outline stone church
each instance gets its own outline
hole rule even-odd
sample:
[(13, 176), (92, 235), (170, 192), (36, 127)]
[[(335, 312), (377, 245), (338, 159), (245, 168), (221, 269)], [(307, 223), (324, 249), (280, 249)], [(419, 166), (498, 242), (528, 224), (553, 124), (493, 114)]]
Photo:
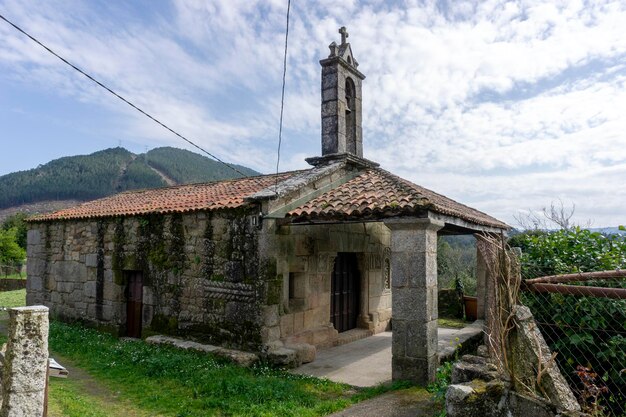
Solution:
[(251, 351), (266, 352), (278, 349), (333, 345), (341, 333), (360, 328), (371, 334), (389, 329), (393, 318), (393, 379), (432, 380), (437, 364), (437, 281), (436, 251), (438, 234), (500, 233), (509, 227), (495, 218), (412, 183), (380, 168), (377, 163), (363, 158), (362, 121), (362, 75), (343, 27), (341, 44), (331, 43), (329, 56), (321, 61), (321, 156), (307, 159), (311, 169), (215, 182), (126, 192), (30, 219), (28, 238), (28, 266), (27, 303), (48, 305), (53, 317), (67, 321), (80, 320), (123, 336), (144, 337), (158, 332)]

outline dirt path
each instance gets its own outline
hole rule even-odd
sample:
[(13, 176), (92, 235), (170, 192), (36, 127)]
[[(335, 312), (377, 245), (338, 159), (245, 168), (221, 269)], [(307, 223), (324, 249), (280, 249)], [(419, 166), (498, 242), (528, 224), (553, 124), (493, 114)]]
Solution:
[(98, 382), (89, 374), (84, 370), (75, 366), (70, 360), (54, 352), (50, 352), (50, 357), (55, 359), (59, 363), (67, 369), (69, 373), (68, 378), (80, 384), (81, 389), (84, 393), (101, 399), (108, 403), (114, 403), (118, 401), (119, 397), (119, 393), (114, 392), (109, 389)]
[(420, 388), (410, 388), (402, 390), (389, 392), (369, 400), (364, 401), (337, 413), (332, 414), (328, 417), (379, 417), (383, 416), (390, 417), (428, 417), (437, 416), (440, 411), (440, 406), (436, 404), (431, 394)]
[[(69, 371), (68, 379), (77, 390), (82, 398), (90, 402), (97, 409), (106, 409), (106, 416), (115, 417), (144, 417), (153, 416), (158, 417), (159, 415), (142, 410), (136, 408), (130, 401), (120, 398), (120, 393), (112, 390), (98, 381), (85, 370), (77, 366), (70, 360), (56, 353), (52, 352), (49, 354)], [(67, 417), (67, 415), (61, 412), (50, 410), (48, 417)], [(55, 398), (49, 397), (49, 404), (54, 404)]]

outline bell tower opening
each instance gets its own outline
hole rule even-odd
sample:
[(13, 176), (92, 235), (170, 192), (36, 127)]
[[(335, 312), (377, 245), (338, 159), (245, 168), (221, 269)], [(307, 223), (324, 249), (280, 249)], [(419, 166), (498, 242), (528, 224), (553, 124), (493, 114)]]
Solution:
[(345, 125), (346, 129), (345, 133), (346, 143), (346, 152), (356, 154), (356, 123), (355, 92), (355, 88), (354, 83), (351, 78), (346, 78), (345, 89), (345, 100), (346, 104), (345, 109)]

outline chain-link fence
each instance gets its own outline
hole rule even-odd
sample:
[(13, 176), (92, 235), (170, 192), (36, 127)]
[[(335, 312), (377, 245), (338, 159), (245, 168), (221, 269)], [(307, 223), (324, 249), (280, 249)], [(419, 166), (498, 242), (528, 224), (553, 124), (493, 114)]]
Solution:
[(533, 271), (526, 268), (520, 299), (524, 304), (530, 308), (545, 339), (552, 350), (557, 353), (556, 360), (563, 374), (576, 394), (584, 411), (596, 416), (626, 416), (626, 271), (609, 271), (597, 273), (573, 274), (537, 278)]

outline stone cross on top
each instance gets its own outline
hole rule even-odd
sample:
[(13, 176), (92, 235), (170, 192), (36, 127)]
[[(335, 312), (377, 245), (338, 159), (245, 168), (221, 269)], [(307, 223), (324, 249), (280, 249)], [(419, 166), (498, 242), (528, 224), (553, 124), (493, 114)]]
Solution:
[(345, 26), (342, 26), (339, 30), (338, 32), (341, 34), (341, 45), (345, 45), (346, 43), (346, 41), (349, 36), (349, 35)]

